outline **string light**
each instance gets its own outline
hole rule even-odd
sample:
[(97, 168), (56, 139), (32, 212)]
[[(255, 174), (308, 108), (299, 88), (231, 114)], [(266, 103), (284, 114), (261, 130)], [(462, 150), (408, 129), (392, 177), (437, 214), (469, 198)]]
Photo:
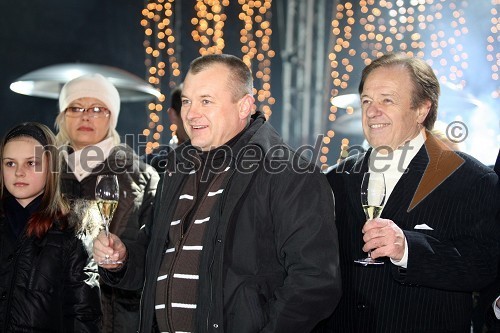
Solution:
[[(491, 0), (492, 7), (490, 11), (491, 15), (490, 22), (491, 22), (491, 26), (490, 30), (491, 34), (487, 38), (487, 45), (486, 47), (487, 53), (486, 57), (487, 61), (491, 63), (491, 77), (494, 81), (498, 81), (499, 77), (500, 57), (500, 53), (498, 47), (500, 40), (499, 29), (500, 31), (500, 22), (497, 9), (500, 4), (500, 0)], [(496, 91), (495, 89), (490, 95), (494, 98), (500, 98), (500, 89), (497, 85)]]
[[(468, 6), (466, 1), (460, 3), (441, 0), (439, 1), (428, 1), (426, 20), (419, 23), (419, 25), (422, 31), (427, 30), (432, 32), (429, 37), (431, 42), (425, 54), (429, 59), (427, 61), (433, 68), (441, 83), (451, 82), (458, 86), (465, 87), (466, 83), (463, 71), (469, 67), (468, 60), (469, 56), (464, 50), (464, 46), (460, 41), (468, 32), (463, 10)], [(442, 18), (452, 18), (450, 22)], [(450, 32), (450, 25), (453, 30)]]
[[(464, 88), (467, 83), (464, 78), (464, 73), (469, 67), (469, 55), (465, 50), (464, 37), (469, 34), (465, 13), (471, 1), (421, 0), (357, 0), (338, 3), (335, 8), (335, 16), (331, 23), (333, 45), (329, 57), (331, 71), (332, 97), (345, 93), (357, 82), (353, 82), (353, 73), (384, 53), (403, 51), (409, 55), (425, 58), (435, 71), (441, 83), (449, 82)], [(270, 45), (272, 33), (271, 24), (271, 10), (272, 0), (238, 0), (241, 10), (238, 17), (242, 23), (240, 38), (243, 61), (251, 68), (255, 78), (254, 94), (257, 102), (268, 118), (271, 114), (271, 106), (276, 102), (271, 95), (271, 61), (275, 54)], [(176, 85), (181, 72), (175, 49), (176, 38), (173, 27), (173, 7), (175, 0), (150, 0), (143, 10), (141, 23), (145, 33), (144, 47), (146, 56), (147, 80), (161, 91), (161, 82), (169, 78), (168, 84), (171, 89)], [(191, 36), (193, 40), (200, 43), (199, 54), (223, 53), (225, 45), (223, 30), (226, 19), (225, 10), (229, 5), (229, 0), (197, 0), (194, 7), (196, 12), (190, 23), (194, 26)], [(500, 0), (491, 0), (490, 34), (486, 41), (486, 59), (491, 65), (491, 76), (494, 81), (499, 79), (500, 54), (498, 48), (500, 23), (497, 10)], [(161, 123), (165, 96), (161, 95), (157, 101), (148, 105), (150, 116), (143, 134), (149, 138), (148, 147), (152, 148), (157, 145), (164, 129)], [(322, 169), (327, 167), (327, 154), (333, 150), (327, 147), (336, 133), (330, 129), (325, 137), (321, 151)], [(332, 105), (328, 117), (330, 123), (336, 121), (339, 109)], [(341, 143), (341, 158), (348, 148), (347, 144)], [(494, 98), (499, 98), (500, 92), (498, 88), (491, 93)], [(345, 109), (345, 114), (354, 114), (354, 107)], [(175, 125), (171, 125), (170, 130), (175, 133)]]
[[(176, 52), (176, 38), (174, 34), (173, 22), (174, 16), (174, 4), (175, 0), (149, 0), (142, 12), (143, 17), (140, 23), (144, 29), (145, 37), (143, 45), (145, 49), (145, 64), (147, 72), (147, 81), (161, 91), (161, 85), (166, 76), (169, 80), (168, 85), (171, 89), (175, 87), (180, 79), (180, 64)], [(162, 93), (157, 101), (148, 104), (149, 116), (150, 121), (147, 128), (143, 130), (142, 134), (147, 137), (146, 150), (147, 154), (159, 146), (162, 133), (164, 129), (162, 124), (163, 106), (166, 96)], [(172, 125), (170, 129), (174, 135), (177, 127)]]
[(244, 45), (240, 48), (243, 54), (243, 61), (251, 68), (254, 75), (254, 95), (258, 104), (260, 109), (264, 112), (268, 119), (272, 114), (271, 107), (275, 102), (275, 98), (271, 96), (271, 59), (275, 56), (275, 52), (271, 49), (270, 44), (272, 32), (271, 25), (271, 12), (272, 0), (252, 1), (254, 0), (237, 0), (241, 7), (241, 11), (239, 17), (243, 24), (243, 29), (240, 30), (240, 42)]
[[(275, 103), (275, 99), (271, 96), (271, 58), (275, 57), (275, 52), (271, 49), (270, 44), (272, 32), (270, 21), (271, 17), (271, 6), (272, 0), (253, 1), (249, 0), (239, 0), (242, 9), (238, 17), (243, 23), (243, 28), (240, 32), (240, 41), (243, 45), (241, 49), (244, 61), (254, 74), (254, 94), (262, 111), (269, 117), (272, 113), (271, 106)], [(191, 18), (194, 28), (191, 34), (194, 41), (203, 44), (199, 49), (200, 55), (222, 53), (225, 46), (223, 35), (224, 22), (227, 18), (223, 11), (229, 4), (229, 0), (198, 0), (195, 6), (196, 17)], [(253, 62), (254, 58), (258, 62)]]
[(191, 34), (194, 41), (203, 44), (199, 49), (200, 55), (213, 54), (221, 54), (225, 46), (223, 35), (223, 31), (224, 23), (227, 17), (223, 9), (229, 5), (229, 0), (197, 0), (195, 6), (196, 16), (191, 19), (194, 29)]
[[(468, 68), (468, 55), (460, 41), (468, 32), (464, 12), (467, 5), (466, 1), (460, 2), (441, 0), (411, 0), (407, 1), (369, 0), (359, 0), (359, 9), (354, 14), (353, 3), (349, 1), (336, 5), (336, 14), (331, 24), (332, 34), (335, 41), (332, 51), (329, 55), (333, 88), (331, 92), (332, 97), (338, 96), (348, 90), (352, 84), (351, 75), (355, 68), (363, 67), (370, 64), (372, 60), (388, 52), (404, 52), (410, 56), (426, 58), (428, 63), (432, 66), (441, 82), (452, 82), (463, 87), (467, 84), (463, 78), (464, 70)], [(331, 105), (328, 119), (331, 123), (336, 120), (337, 106)], [(346, 143), (341, 146), (341, 158), (347, 153)], [(346, 113), (351, 115), (355, 109), (347, 107)], [(355, 36), (353, 32), (361, 26), (361, 32)], [(492, 68), (498, 76), (498, 67), (494, 64)], [(492, 20), (497, 29), (499, 20)], [(361, 47), (357, 48), (357, 38), (361, 43)], [(329, 165), (324, 163), (321, 167), (326, 169)], [(421, 36), (429, 31), (431, 36)], [(449, 33), (449, 25), (454, 29)], [(427, 45), (423, 40), (431, 40)], [(497, 4), (499, 0), (491, 0)], [(489, 38), (492, 43), (496, 40)]]

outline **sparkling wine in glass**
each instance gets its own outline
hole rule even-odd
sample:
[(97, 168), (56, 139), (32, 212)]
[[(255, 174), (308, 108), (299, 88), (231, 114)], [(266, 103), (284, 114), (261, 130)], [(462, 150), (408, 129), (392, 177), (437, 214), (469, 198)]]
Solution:
[[(109, 226), (112, 219), (115, 211), (118, 205), (119, 193), (119, 187), (118, 180), (116, 175), (99, 175), (97, 179), (95, 190), (95, 196), (99, 210), (101, 214), (103, 224), (105, 229), (105, 233), (108, 238), (109, 236)], [(110, 259), (107, 257), (97, 264), (119, 264), (123, 262), (117, 261)]]
[[(382, 173), (370, 172), (366, 172), (363, 177), (361, 188), (361, 203), (367, 220), (378, 218), (380, 215), (384, 206), (386, 190), (384, 174)], [(368, 257), (356, 260), (354, 262), (364, 265), (378, 265), (383, 264), (383, 262), (371, 258), (370, 253), (368, 251)]]

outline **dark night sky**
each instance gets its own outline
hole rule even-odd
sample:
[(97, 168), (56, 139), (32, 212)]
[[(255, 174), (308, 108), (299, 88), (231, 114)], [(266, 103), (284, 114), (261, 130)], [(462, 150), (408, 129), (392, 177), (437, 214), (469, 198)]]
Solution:
[[(103, 64), (121, 68), (144, 78), (143, 31), (139, 24), (142, 5), (141, 1), (107, 1), (89, 0), (83, 1), (31, 0), (16, 2), (4, 1), (0, 2), (0, 10), (2, 17), (0, 21), (0, 35), (3, 46), (0, 52), (0, 63), (2, 74), (0, 78), (0, 103), (2, 118), (0, 125), (0, 133), (4, 133), (10, 127), (22, 121), (39, 121), (51, 127), (58, 112), (57, 100), (20, 95), (11, 91), (9, 86), (12, 81), (30, 71), (53, 64), (78, 62)], [(123, 104), (118, 126), (118, 130), (124, 133), (135, 130), (138, 125), (145, 126), (144, 102)]]

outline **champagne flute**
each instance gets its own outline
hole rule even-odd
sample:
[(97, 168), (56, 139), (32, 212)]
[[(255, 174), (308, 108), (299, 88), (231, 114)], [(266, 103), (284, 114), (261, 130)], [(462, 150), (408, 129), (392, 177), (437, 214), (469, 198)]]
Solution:
[[(102, 220), (105, 230), (106, 237), (109, 237), (109, 226), (118, 204), (119, 194), (119, 187), (118, 180), (116, 175), (98, 175), (95, 190), (95, 197), (97, 201), (97, 205), (101, 214)], [(107, 254), (106, 258), (97, 264), (119, 264), (123, 262), (110, 259)]]
[[(361, 203), (367, 220), (378, 218), (380, 215), (384, 206), (386, 191), (384, 173), (366, 172), (363, 177), (361, 188)], [(371, 250), (366, 258), (355, 260), (354, 262), (367, 266), (368, 265), (381, 265), (383, 262), (371, 258)]]

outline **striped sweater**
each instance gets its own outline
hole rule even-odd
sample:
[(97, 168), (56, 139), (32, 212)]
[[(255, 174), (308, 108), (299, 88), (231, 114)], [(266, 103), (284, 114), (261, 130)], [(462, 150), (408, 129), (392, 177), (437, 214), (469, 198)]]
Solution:
[(197, 293), (199, 277), (199, 265), (206, 226), (210, 221), (210, 215), (216, 205), (224, 190), (223, 186), (231, 171), (227, 166), (222, 172), (218, 172), (210, 178), (210, 182), (205, 191), (200, 191), (200, 181), (203, 171), (200, 167), (198, 171), (192, 170), (188, 175), (178, 200), (173, 219), (170, 223), (169, 234), (157, 280), (155, 308), (158, 327), (161, 332), (193, 332), (195, 325), (195, 315), (198, 297)]

